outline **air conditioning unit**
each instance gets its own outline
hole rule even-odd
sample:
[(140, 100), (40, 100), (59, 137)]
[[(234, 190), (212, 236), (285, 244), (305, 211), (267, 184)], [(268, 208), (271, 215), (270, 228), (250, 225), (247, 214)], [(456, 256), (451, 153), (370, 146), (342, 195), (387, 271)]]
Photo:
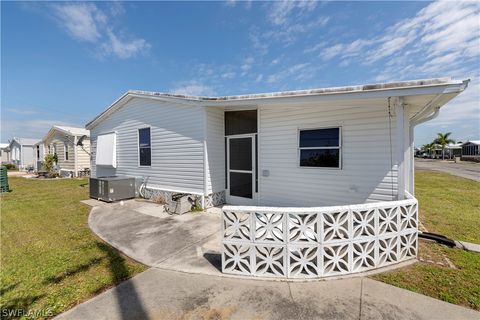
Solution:
[(113, 176), (106, 177), (90, 178), (90, 198), (101, 200), (106, 202), (110, 202), (134, 198), (135, 196), (135, 178), (131, 177)]

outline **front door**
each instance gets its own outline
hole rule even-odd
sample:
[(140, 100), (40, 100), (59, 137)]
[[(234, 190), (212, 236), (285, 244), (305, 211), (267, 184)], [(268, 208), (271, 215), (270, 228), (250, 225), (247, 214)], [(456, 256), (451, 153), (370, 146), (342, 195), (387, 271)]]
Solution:
[(257, 203), (255, 188), (255, 134), (244, 134), (244, 135), (227, 136), (227, 195), (226, 199), (228, 204), (241, 205), (256, 205)]

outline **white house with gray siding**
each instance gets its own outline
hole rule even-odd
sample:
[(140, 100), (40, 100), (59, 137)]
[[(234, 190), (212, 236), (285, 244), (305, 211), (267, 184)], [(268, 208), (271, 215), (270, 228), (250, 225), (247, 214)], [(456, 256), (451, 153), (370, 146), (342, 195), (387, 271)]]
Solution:
[(343, 205), (403, 199), (406, 191), (413, 194), (413, 130), (416, 125), (434, 118), (442, 107), (467, 87), (469, 80), (461, 81), (446, 78), (424, 80), (248, 95), (217, 97), (200, 97), (140, 91), (128, 91), (86, 126), (91, 136), (91, 163), (92, 177), (117, 175), (136, 177), (138, 182), (145, 181), (150, 194), (163, 193), (190, 193), (198, 196), (204, 206), (226, 203), (236, 205), (275, 206), (318, 206)]
[(9, 163), (15, 164), (20, 170), (23, 170), (34, 166), (34, 149), (33, 145), (39, 141), (36, 139), (23, 138), (13, 137), (9, 142), (8, 150), (10, 151), (10, 158)]
[[(37, 163), (43, 161), (46, 154), (56, 154), (58, 160), (56, 165), (61, 176), (68, 176), (75, 177), (79, 175), (79, 172), (83, 172), (90, 169), (90, 136), (89, 131), (83, 128), (77, 127), (62, 126), (54, 125), (48, 132), (43, 139), (41, 143), (35, 146), (35, 154)], [(81, 138), (81, 145), (77, 144)], [(36, 164), (39, 169), (41, 164)]]

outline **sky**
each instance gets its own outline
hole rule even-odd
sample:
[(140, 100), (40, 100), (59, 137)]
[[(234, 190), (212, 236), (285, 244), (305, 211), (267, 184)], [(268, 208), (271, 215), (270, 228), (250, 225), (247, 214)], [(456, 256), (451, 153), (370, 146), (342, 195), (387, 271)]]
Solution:
[(41, 139), (52, 125), (83, 126), (129, 89), (200, 95), (229, 95), (362, 84), (449, 76), (455, 79), (471, 79), (469, 88), (442, 109), (438, 118), (415, 128), (415, 145), (431, 142), (438, 132), (451, 132), (455, 140), (480, 139), (480, 2), (449, 1), (445, 2), (316, 2), (308, 1), (286, 2), (227, 1), (223, 2), (1, 2), (1, 142), (7, 142), (12, 136)]

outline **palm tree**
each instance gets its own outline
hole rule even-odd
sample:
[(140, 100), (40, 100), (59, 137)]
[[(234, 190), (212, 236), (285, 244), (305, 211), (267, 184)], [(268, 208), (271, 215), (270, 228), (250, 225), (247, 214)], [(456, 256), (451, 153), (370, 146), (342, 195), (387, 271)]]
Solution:
[(441, 133), (437, 133), (437, 137), (434, 141), (434, 143), (441, 145), (442, 149), (442, 159), (444, 159), (445, 153), (445, 147), (450, 144), (456, 142), (452, 139), (448, 139), (451, 134), (451, 132), (448, 132), (443, 134)]
[(425, 149), (429, 155), (429, 156), (433, 156), (433, 154), (435, 151), (436, 146), (434, 142), (431, 142), (431, 143), (424, 145)]

